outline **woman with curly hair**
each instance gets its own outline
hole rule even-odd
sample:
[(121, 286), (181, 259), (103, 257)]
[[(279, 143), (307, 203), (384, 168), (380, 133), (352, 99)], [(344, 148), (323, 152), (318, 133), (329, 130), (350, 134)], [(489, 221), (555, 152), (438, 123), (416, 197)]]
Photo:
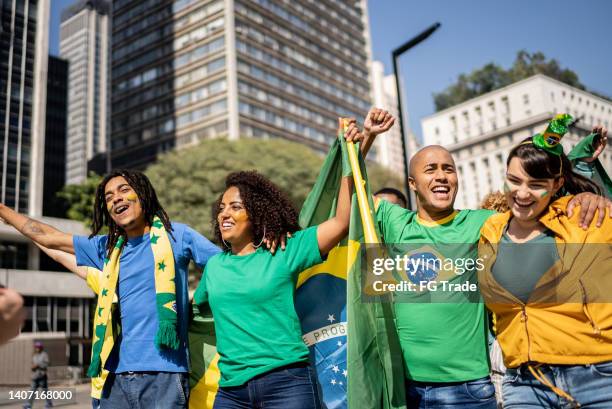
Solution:
[[(351, 179), (347, 177), (342, 179), (335, 216), (319, 225), (300, 230), (297, 212), (283, 192), (269, 180), (255, 171), (243, 171), (230, 174), (225, 181), (225, 190), (218, 201), (213, 214), (214, 235), (226, 250), (210, 259), (194, 296), (194, 301), (198, 306), (208, 302), (214, 318), (221, 377), (213, 409), (230, 409), (260, 407), (272, 409), (308, 409), (321, 407), (314, 373), (309, 363), (309, 351), (302, 339), (301, 328), (294, 304), (294, 292), (298, 274), (304, 270), (323, 261), (323, 257), (347, 234), (350, 216)], [(287, 233), (291, 234), (284, 251), (273, 254), (262, 245), (267, 239), (271, 240)], [(346, 132), (348, 141), (359, 133), (353, 123)]]

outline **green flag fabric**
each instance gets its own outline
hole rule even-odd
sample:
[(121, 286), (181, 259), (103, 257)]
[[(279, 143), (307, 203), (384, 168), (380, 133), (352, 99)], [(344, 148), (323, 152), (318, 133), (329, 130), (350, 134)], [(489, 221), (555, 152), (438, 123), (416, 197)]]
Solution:
[(599, 159), (597, 159), (589, 165), (589, 168), (586, 172), (582, 170), (580, 160), (586, 158), (590, 158), (594, 152), (594, 142), (597, 135), (592, 133), (579, 142), (571, 151), (568, 155), (568, 157), (578, 172), (582, 174), (590, 173), (588, 176), (592, 178), (596, 183), (600, 184), (604, 193), (607, 197), (612, 199), (612, 182), (610, 178)]
[[(348, 376), (346, 403), (340, 407), (371, 409), (395, 409), (406, 408), (404, 376), (401, 351), (394, 322), (393, 307), (391, 303), (362, 302), (361, 295), (362, 284), (361, 255), (365, 242), (357, 197), (353, 193), (349, 235), (335, 250), (330, 253), (327, 263), (338, 255), (346, 256), (346, 261), (337, 264), (346, 267), (346, 309), (348, 340), (348, 347), (346, 353), (346, 361)], [(302, 227), (318, 224), (334, 215), (341, 177), (352, 174), (346, 157), (348, 147), (341, 134), (330, 150), (315, 186), (305, 202), (300, 215), (300, 223)], [(360, 156), (360, 165), (370, 204), (370, 217), (374, 220), (372, 197), (367, 181), (367, 174), (363, 161)], [(318, 376), (325, 397), (325, 381)], [(317, 369), (320, 376), (320, 369), (318, 364)]]

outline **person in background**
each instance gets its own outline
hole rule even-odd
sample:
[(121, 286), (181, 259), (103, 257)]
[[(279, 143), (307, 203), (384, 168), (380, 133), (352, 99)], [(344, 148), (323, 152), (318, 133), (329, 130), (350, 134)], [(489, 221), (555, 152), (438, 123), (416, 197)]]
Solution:
[[(47, 352), (45, 351), (42, 343), (37, 340), (34, 344), (34, 354), (32, 358), (32, 378), (31, 391), (33, 393), (28, 402), (23, 408), (29, 409), (31, 408), (35, 399), (38, 388), (43, 392), (48, 393), (48, 382), (47, 371), (49, 364), (49, 358)], [(46, 403), (45, 408), (51, 408), (53, 405), (50, 398), (46, 398)]]
[(390, 187), (384, 187), (373, 194), (376, 199), (385, 200), (393, 204), (399, 205), (400, 207), (405, 208), (407, 207), (407, 201), (406, 197), (400, 190)]
[[(506, 367), (503, 363), (503, 358), (501, 349), (498, 342), (495, 338), (494, 333), (494, 320), (490, 316), (490, 324), (491, 330), (489, 334), (489, 353), (491, 368), (490, 374), (491, 380), (495, 388), (497, 403), (499, 409), (503, 408), (502, 384), (504, 375), (506, 371)], [(509, 211), (509, 207), (506, 200), (505, 194), (499, 191), (488, 193), (485, 197), (484, 197), (480, 205), (480, 209), (486, 209), (495, 211), (499, 213), (503, 213)]]

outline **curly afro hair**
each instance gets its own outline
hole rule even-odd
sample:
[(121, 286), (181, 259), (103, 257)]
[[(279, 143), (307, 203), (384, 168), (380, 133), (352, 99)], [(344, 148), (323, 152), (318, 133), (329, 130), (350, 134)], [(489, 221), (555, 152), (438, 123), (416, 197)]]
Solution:
[(480, 205), (481, 209), (495, 210), (497, 212), (502, 213), (506, 212), (510, 210), (505, 196), (503, 192), (495, 191), (497, 192), (492, 192), (486, 195), (482, 201)]
[[(254, 171), (241, 171), (230, 173), (225, 180), (225, 191), (231, 187), (237, 187), (253, 229), (253, 237), (258, 240), (264, 236), (268, 239), (278, 239), (287, 233), (292, 233), (299, 230), (298, 213), (289, 199), (276, 185), (258, 172)], [(217, 216), (218, 216), (223, 195), (223, 192), (214, 204), (212, 222), (215, 239), (218, 243), (222, 243), (222, 239)]]

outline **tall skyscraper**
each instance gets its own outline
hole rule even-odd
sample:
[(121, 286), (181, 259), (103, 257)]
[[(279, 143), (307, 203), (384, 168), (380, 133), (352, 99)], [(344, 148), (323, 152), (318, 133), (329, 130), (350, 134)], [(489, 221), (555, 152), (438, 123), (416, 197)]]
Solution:
[(49, 2), (44, 0), (0, 1), (0, 156), (2, 160), (0, 201), (17, 210), (40, 216), (42, 203), (42, 182), (43, 168), (46, 89), (46, 72), (48, 53), (48, 34)]
[(162, 0), (118, 0), (113, 5), (112, 84), (112, 158), (114, 167), (143, 167), (155, 160), (158, 154), (167, 150), (189, 146), (203, 139), (225, 136), (235, 140), (241, 137), (282, 138), (300, 142), (319, 150), (325, 150), (335, 136), (338, 115), (363, 118), (370, 105), (371, 97), (369, 74), (369, 35), (365, 0), (338, 1), (226, 0), (181, 0), (174, 2)]
[(68, 130), (66, 177), (66, 184), (79, 183), (87, 177), (88, 162), (98, 154), (106, 151), (109, 131), (109, 65), (110, 4), (105, 0), (80, 0), (62, 12), (60, 31), (60, 56), (69, 61)]
[(43, 195), (43, 216), (66, 217), (67, 203), (56, 196), (65, 184), (66, 176), (67, 99), (68, 83), (68, 61), (50, 55), (48, 62), (47, 97), (45, 136), (45, 147)]

